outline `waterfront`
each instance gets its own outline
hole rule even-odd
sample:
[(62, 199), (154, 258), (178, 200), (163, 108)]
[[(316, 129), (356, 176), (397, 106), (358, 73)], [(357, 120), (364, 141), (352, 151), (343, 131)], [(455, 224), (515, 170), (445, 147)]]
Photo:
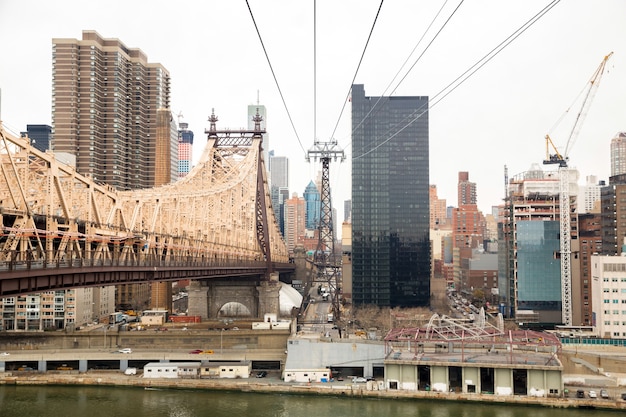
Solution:
[[(0, 416), (5, 417), (64, 417), (68, 415), (78, 416), (153, 417), (169, 416), (176, 417), (208, 416), (215, 417), (249, 416), (262, 417), (323, 417), (380, 416), (401, 417), (405, 416), (428, 417), (525, 417), (531, 413), (535, 417), (581, 417), (589, 415), (589, 410), (562, 409), (481, 403), (477, 404), (454, 401), (438, 401), (426, 400), (337, 397), (292, 394), (250, 393), (223, 391), (167, 389), (146, 390), (138, 387), (71, 386), (37, 386), (5, 385), (0, 387)], [(616, 416), (615, 412), (594, 410), (594, 417)]]

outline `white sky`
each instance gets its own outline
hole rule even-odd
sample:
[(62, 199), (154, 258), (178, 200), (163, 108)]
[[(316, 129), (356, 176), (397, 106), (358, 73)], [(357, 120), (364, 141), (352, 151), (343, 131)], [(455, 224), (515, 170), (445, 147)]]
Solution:
[[(141, 48), (151, 62), (161, 62), (170, 72), (172, 80), (172, 109), (195, 133), (194, 157), (199, 157), (205, 142), (204, 130), (213, 107), (219, 119), (218, 128), (246, 128), (247, 106), (257, 101), (266, 106), (270, 149), (290, 159), (290, 191), (302, 195), (308, 182), (316, 177), (321, 165), (305, 163), (305, 151), (312, 147), (315, 133), (319, 141), (329, 141), (332, 135), (346, 151), (346, 162), (331, 164), (332, 199), (340, 224), (343, 219), (343, 201), (350, 198), (350, 104), (340, 114), (379, 5), (379, 0), (317, 0), (317, 93), (314, 107), (313, 0), (248, 0), (299, 138), (292, 127), (262, 49), (245, 0), (146, 0), (97, 2), (80, 0), (0, 0), (0, 87), (2, 91), (1, 120), (14, 133), (25, 130), (27, 124), (51, 124), (51, 38), (82, 38), (82, 30), (95, 30), (105, 38), (118, 38), (129, 48)], [(430, 181), (449, 205), (457, 205), (456, 188), (458, 171), (469, 171), (471, 180), (477, 183), (479, 207), (486, 213), (501, 202), (504, 192), (504, 165), (512, 178), (545, 158), (545, 134), (550, 133), (562, 153), (582, 101), (574, 102), (606, 54), (614, 52), (570, 156), (570, 166), (579, 168), (582, 185), (587, 174), (607, 180), (610, 171), (609, 146), (612, 136), (626, 129), (626, 0), (564, 0), (467, 81), (430, 110)], [(433, 97), (550, 2), (546, 0), (467, 0), (392, 95), (427, 95)], [(438, 29), (460, 1), (387, 0), (384, 4), (355, 82), (364, 84), (367, 96), (389, 95), (393, 89), (385, 91), (441, 6), (444, 11), (433, 27)], [(433, 28), (408, 62), (411, 66), (437, 31)], [(571, 104), (572, 109), (556, 130), (550, 130)]]

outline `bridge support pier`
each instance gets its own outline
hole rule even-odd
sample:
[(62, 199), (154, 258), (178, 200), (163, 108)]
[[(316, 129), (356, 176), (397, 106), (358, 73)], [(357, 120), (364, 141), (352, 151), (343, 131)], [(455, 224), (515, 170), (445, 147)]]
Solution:
[(277, 318), (280, 316), (280, 302), (279, 298), (281, 286), (278, 273), (272, 273), (269, 281), (261, 281), (258, 287), (257, 286), (259, 306), (259, 318), (263, 318), (265, 314), (275, 314)]
[[(257, 318), (262, 320), (265, 314), (274, 314), (278, 317), (280, 313), (280, 302), (279, 298), (281, 285), (279, 281), (279, 273), (271, 274), (270, 281), (256, 279), (252, 280), (232, 279), (216, 279), (192, 281), (189, 288), (188, 297), (188, 316), (200, 316), (203, 320), (220, 318), (220, 315), (241, 314), (241, 318)], [(235, 314), (232, 307), (223, 312), (222, 308), (227, 304), (234, 304)]]
[(207, 292), (208, 288), (202, 285), (202, 281), (198, 281), (192, 280), (190, 283), (188, 295), (188, 316), (199, 316), (203, 319), (208, 318), (208, 307)]

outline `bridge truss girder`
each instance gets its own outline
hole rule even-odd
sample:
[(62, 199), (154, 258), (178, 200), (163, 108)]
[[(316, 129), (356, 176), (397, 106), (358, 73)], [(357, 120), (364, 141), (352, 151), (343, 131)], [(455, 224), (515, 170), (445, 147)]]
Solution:
[(281, 263), (289, 262), (287, 250), (273, 215), (262, 157), (262, 132), (258, 128), (253, 131), (219, 132), (213, 128), (208, 133), (208, 142), (200, 161), (187, 176), (174, 183), (149, 189), (118, 191), (105, 184), (99, 184), (57, 160), (51, 152), (44, 153), (31, 146), (28, 139), (11, 136), (4, 129), (0, 130), (0, 222), (2, 229), (0, 240), (0, 261), (39, 261), (49, 263), (78, 259), (83, 260), (145, 262), (187, 259), (196, 262), (210, 263), (221, 260), (261, 261)]

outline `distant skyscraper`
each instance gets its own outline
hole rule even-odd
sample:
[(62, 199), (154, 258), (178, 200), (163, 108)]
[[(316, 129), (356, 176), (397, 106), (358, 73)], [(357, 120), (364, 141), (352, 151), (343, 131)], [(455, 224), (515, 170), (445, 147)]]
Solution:
[(614, 176), (622, 174), (626, 174), (626, 132), (618, 132), (615, 136), (611, 141), (610, 148), (611, 170), (610, 176)]
[(275, 214), (275, 217), (281, 228), (281, 232), (284, 234), (284, 208), (283, 204), (289, 197), (289, 161), (287, 157), (281, 156), (271, 156), (269, 165), (270, 169), (269, 173), (270, 191), (273, 209)]
[(192, 166), (194, 132), (189, 130), (188, 129), (188, 123), (180, 123), (178, 134), (179, 139), (178, 144), (178, 152), (179, 158), (178, 173), (180, 179), (189, 173)]
[(606, 185), (604, 181), (598, 181), (597, 176), (591, 175), (586, 177), (586, 184), (580, 187), (579, 188), (579, 194), (577, 211), (581, 214), (584, 213), (600, 212), (600, 207), (601, 191), (602, 187)]
[(434, 185), (430, 185), (429, 193), (430, 215), (430, 229), (438, 229), (447, 224), (447, 219), (446, 200), (438, 198), (437, 190), (437, 186), (433, 184)]
[(477, 204), (476, 187), (476, 183), (469, 181), (469, 172), (458, 172), (458, 206), (470, 204)]
[(270, 181), (271, 185), (280, 188), (289, 188), (289, 161), (287, 157), (283, 156), (274, 156), (271, 158)]
[(303, 196), (306, 204), (306, 229), (311, 230), (315, 230), (319, 225), (321, 206), (320, 193), (312, 180), (305, 189)]
[(352, 229), (353, 303), (357, 305), (370, 304), (395, 307), (424, 306), (429, 304), (431, 270), (429, 228), (429, 173), (428, 96), (371, 97), (365, 96), (364, 85), (352, 85)]
[(285, 231), (284, 236), (288, 251), (292, 253), (296, 245), (303, 243), (305, 235), (305, 200), (297, 196), (295, 192), (294, 195), (284, 203), (284, 227)]
[(52, 146), (53, 151), (75, 155), (77, 171), (121, 190), (151, 187), (175, 180), (178, 174), (176, 150), (178, 146), (177, 137), (170, 110), (170, 74), (161, 64), (148, 62), (146, 54), (139, 49), (126, 47), (119, 39), (104, 39), (96, 31), (83, 31), (83, 40), (57, 38), (52, 40), (53, 63), (52, 104), (53, 137)]
[(44, 152), (50, 148), (50, 144), (52, 128), (48, 125), (33, 125), (29, 124), (25, 133), (28, 135), (31, 144), (40, 151)]
[(351, 222), (352, 212), (352, 200), (345, 200), (344, 203), (344, 222)]

